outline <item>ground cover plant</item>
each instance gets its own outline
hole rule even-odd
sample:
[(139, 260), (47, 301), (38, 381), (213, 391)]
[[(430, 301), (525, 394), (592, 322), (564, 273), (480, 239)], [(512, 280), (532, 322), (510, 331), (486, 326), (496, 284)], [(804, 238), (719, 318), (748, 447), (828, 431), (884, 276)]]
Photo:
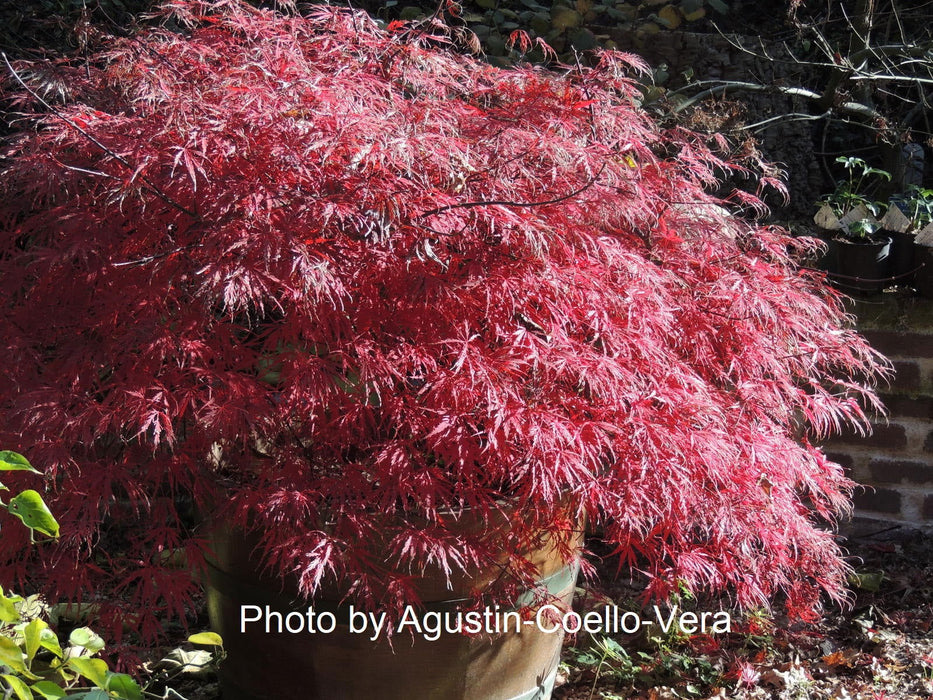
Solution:
[[(23, 536), (0, 540), (4, 580), (32, 579), (53, 597), (82, 598), (108, 591), (101, 614), (125, 604), (138, 631), (151, 638), (168, 616), (183, 617), (195, 587), (188, 571), (170, 565), (179, 549), (195, 569), (205, 546), (197, 515), (212, 510), (259, 531), (271, 568), (294, 575), (309, 596), (330, 580), (343, 582), (359, 604), (396, 611), (417, 599), (411, 579), (427, 567), (454, 572), (512, 557), (498, 584), (503, 596), (534, 577), (522, 553), (544, 534), (562, 543), (569, 561), (581, 518), (595, 525), (627, 565), (645, 571), (647, 597), (703, 588), (760, 607), (780, 591), (793, 615), (813, 615), (823, 595), (844, 597), (845, 567), (830, 533), (815, 525), (846, 510), (851, 482), (808, 441), (851, 423), (863, 426), (880, 360), (849, 325), (839, 298), (793, 257), (801, 242), (732, 214), (760, 208), (757, 198), (739, 191), (722, 200), (705, 193), (730, 168), (697, 134), (655, 126), (641, 110), (632, 76), (644, 67), (633, 56), (604, 52), (588, 67), (497, 69), (453, 49), (467, 37), (433, 20), (379, 29), (367, 15), (325, 7), (288, 17), (230, 0), (174, 0), (163, 7), (163, 25), (77, 63), (11, 65), (6, 94), (23, 118), (4, 155), (0, 205), (0, 335), (7, 360), (0, 369), (1, 435), (47, 465), (49, 500), (65, 534), (57, 545), (31, 549)], [(491, 519), (511, 503), (512, 528), (459, 532), (454, 521), (464, 509)]]
[[(850, 608), (832, 611), (816, 622), (807, 624), (750, 610), (738, 616), (729, 635), (697, 635), (663, 639), (646, 635), (616, 637), (579, 635), (565, 647), (562, 683), (554, 695), (562, 700), (612, 700), (619, 697), (641, 700), (672, 700), (676, 698), (733, 698), (743, 700), (782, 700), (820, 698), (851, 698), (855, 700), (910, 700), (933, 697), (933, 639), (929, 633), (933, 616), (933, 589), (930, 585), (933, 560), (930, 538), (915, 530), (862, 520), (846, 527), (846, 536), (840, 539), (855, 570), (849, 578), (854, 600)], [(581, 609), (600, 600), (631, 601), (639, 590), (632, 580), (615, 580), (609, 572), (578, 601)]]

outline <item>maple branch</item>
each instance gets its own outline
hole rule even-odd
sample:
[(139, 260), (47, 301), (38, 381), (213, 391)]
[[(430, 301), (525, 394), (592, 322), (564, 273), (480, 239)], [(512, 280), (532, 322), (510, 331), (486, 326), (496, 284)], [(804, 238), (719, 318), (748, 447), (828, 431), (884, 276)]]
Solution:
[(499, 206), (530, 207), (543, 206), (560, 203), (576, 196), (588, 189), (595, 184), (608, 164), (604, 162), (595, 176), (579, 188), (565, 195), (553, 199), (535, 202), (518, 202), (503, 200), (489, 200), (465, 202), (443, 206), (420, 213), (419, 218), (435, 215), (449, 210), (461, 208), (472, 208), (486, 206)]
[[(48, 110), (122, 165), (135, 173), (136, 169), (131, 163), (108, 147), (83, 128), (63, 114), (60, 110), (43, 98), (26, 83), (10, 62), (5, 52), (0, 52), (0, 56), (11, 74), (15, 79), (28, 93)], [(171, 206), (196, 220), (201, 220), (200, 215), (177, 202), (145, 176), (140, 174), (139, 178), (150, 191)]]
[(88, 169), (70, 165), (64, 163), (60, 163), (61, 167), (65, 168), (65, 169), (90, 175), (112, 179), (120, 179), (115, 176), (105, 172)]
[[(582, 88), (587, 99), (590, 103), (587, 108), (588, 109), (591, 134), (596, 141), (597, 133), (595, 119), (595, 111), (593, 105), (593, 100), (588, 86), (584, 80), (583, 82)], [(583, 77), (583, 68), (580, 59), (580, 53), (574, 49), (574, 57), (579, 74)]]
[(199, 246), (199, 244), (191, 244), (179, 247), (172, 250), (147, 256), (136, 260), (123, 261), (110, 264), (114, 267), (128, 267), (146, 264), (155, 260), (176, 254), (185, 250), (188, 250)]

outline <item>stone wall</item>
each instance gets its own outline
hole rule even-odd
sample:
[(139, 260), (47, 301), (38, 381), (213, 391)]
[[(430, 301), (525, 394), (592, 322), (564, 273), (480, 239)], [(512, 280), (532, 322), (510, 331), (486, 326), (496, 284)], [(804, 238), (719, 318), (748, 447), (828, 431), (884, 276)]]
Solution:
[[(730, 40), (718, 34), (665, 31), (649, 34), (643, 31), (604, 28), (621, 50), (639, 54), (653, 67), (664, 65), (670, 77), (666, 85), (672, 89), (684, 84), (683, 72), (692, 71), (693, 80), (756, 82), (764, 85), (777, 84), (796, 86), (801, 85), (800, 67), (794, 64), (780, 44), (765, 42), (758, 48), (759, 37), (740, 37)], [(768, 202), (779, 216), (795, 217), (812, 216), (814, 212), (813, 204), (826, 189), (817, 153), (821, 150), (818, 123), (811, 120), (778, 120), (754, 133), (766, 158), (779, 164), (786, 172), (791, 201), (785, 206), (776, 198)], [(774, 92), (756, 92), (737, 90), (724, 94), (725, 99), (740, 101), (745, 107), (744, 123), (755, 124), (779, 115), (810, 113), (812, 109), (805, 99)], [(736, 43), (763, 51), (778, 60), (766, 61), (738, 47)]]
[(893, 382), (880, 390), (889, 413), (886, 418), (875, 416), (873, 433), (866, 437), (850, 434), (835, 438), (824, 445), (826, 454), (849, 470), (853, 479), (865, 485), (855, 496), (856, 516), (898, 522), (933, 530), (933, 299), (880, 298), (876, 300), (857, 302), (855, 309), (859, 327), (874, 347), (892, 360), (896, 373)]

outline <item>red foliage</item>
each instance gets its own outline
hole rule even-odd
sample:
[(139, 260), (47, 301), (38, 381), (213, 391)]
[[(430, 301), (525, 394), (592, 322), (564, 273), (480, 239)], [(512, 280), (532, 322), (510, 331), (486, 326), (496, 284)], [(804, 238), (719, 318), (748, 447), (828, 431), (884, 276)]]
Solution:
[[(520, 551), (542, 531), (565, 537), (578, 514), (599, 525), (621, 554), (653, 577), (649, 594), (664, 596), (678, 580), (760, 605), (782, 590), (797, 611), (813, 610), (820, 591), (843, 595), (843, 566), (831, 535), (813, 524), (847, 509), (850, 481), (813, 446), (797, 439), (803, 419), (820, 435), (864, 418), (858, 401), (874, 401), (869, 386), (879, 358), (850, 330), (839, 301), (818, 276), (795, 265), (788, 236), (731, 216), (703, 191), (730, 168), (687, 131), (662, 132), (639, 109), (631, 56), (605, 52), (593, 68), (501, 70), (447, 50), (445, 28), (385, 33), (363, 14), (319, 8), (308, 18), (282, 17), (232, 1), (174, 0), (165, 7), (175, 23), (123, 42), (71, 74), (70, 98), (53, 107), (22, 91), (17, 103), (36, 120), (7, 150), (0, 208), (2, 445), (14, 445), (52, 475), (50, 501), (65, 534), (59, 546), (35, 551), (5, 534), (0, 547), (8, 578), (43, 570), (53, 593), (72, 595), (105, 588), (131, 591), (147, 631), (158, 616), (180, 613), (192, 588), (186, 572), (163, 571), (161, 552), (202, 545), (177, 507), (187, 493), (202, 511), (222, 503), (238, 522), (263, 527), (267, 554), (279, 569), (297, 573), (307, 594), (331, 575), (354, 585), (360, 601), (387, 606), (411, 599), (409, 575), (429, 563), (450, 571)], [(517, 504), (519, 516), (510, 535), (462, 534), (450, 528), (451, 511), (492, 512), (505, 501)], [(516, 557), (512, 579), (528, 574)]]

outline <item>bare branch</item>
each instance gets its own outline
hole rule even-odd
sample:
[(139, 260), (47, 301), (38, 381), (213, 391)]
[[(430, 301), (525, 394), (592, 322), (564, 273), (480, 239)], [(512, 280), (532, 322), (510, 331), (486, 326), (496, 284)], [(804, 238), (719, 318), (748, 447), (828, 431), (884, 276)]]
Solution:
[(191, 245), (176, 248), (172, 250), (150, 255), (139, 259), (134, 260), (111, 263), (112, 267), (130, 267), (143, 265), (156, 260), (174, 255), (183, 251), (191, 249), (199, 246)]
[(736, 128), (736, 131), (751, 131), (760, 130), (767, 126), (777, 122), (817, 121), (829, 117), (832, 112), (825, 112), (821, 114), (808, 114), (795, 112), (793, 113), (782, 114), (750, 124), (740, 126)]
[[(786, 42), (781, 43), (789, 59), (780, 58), (768, 49), (763, 39), (759, 38), (757, 50), (752, 50), (732, 36), (725, 34), (714, 24), (720, 36), (734, 48), (757, 59), (810, 69), (823, 68), (832, 71), (827, 86), (819, 96), (814, 98), (815, 92), (802, 87), (768, 86), (762, 83), (760, 87), (754, 87), (749, 83), (732, 82), (732, 85), (746, 90), (763, 91), (773, 89), (784, 94), (818, 100), (824, 113), (834, 109), (872, 119), (882, 116), (868, 105), (857, 101), (849, 101), (840, 106), (833, 104), (836, 93), (849, 81), (891, 82), (920, 85), (933, 84), (933, 71), (930, 64), (930, 57), (933, 52), (933, 43), (910, 44), (906, 40), (902, 43), (887, 43), (872, 47), (867, 31), (871, 26), (872, 20), (863, 16), (865, 12), (871, 12), (874, 0), (861, 0), (860, 8), (857, 12), (861, 28), (856, 27), (851, 19), (846, 18), (852, 30), (851, 50), (847, 56), (839, 57), (825, 36), (816, 27), (811, 27), (815, 44), (828, 60), (824, 62), (800, 58)], [(728, 88), (718, 87), (699, 94), (697, 98), (702, 99), (719, 93)], [(928, 77), (907, 72), (915, 68), (921, 72), (925, 69)], [(692, 100), (676, 108), (675, 112), (692, 105)], [(868, 66), (872, 58), (876, 68)], [(703, 83), (694, 83), (689, 87), (695, 87)]]
[(885, 81), (933, 85), (933, 79), (910, 76), (903, 76), (891, 74), (865, 73), (856, 73), (852, 78), (863, 81)]
[[(673, 108), (673, 113), (678, 113), (692, 106), (707, 97), (718, 96), (732, 89), (759, 92), (772, 92), (794, 97), (799, 97), (818, 102), (824, 97), (817, 92), (804, 88), (762, 84), (738, 81), (701, 81), (693, 84), (694, 86), (713, 83), (714, 86), (697, 94)], [(883, 118), (881, 114), (869, 106), (855, 102), (847, 101), (827, 111), (838, 111), (873, 119)]]

